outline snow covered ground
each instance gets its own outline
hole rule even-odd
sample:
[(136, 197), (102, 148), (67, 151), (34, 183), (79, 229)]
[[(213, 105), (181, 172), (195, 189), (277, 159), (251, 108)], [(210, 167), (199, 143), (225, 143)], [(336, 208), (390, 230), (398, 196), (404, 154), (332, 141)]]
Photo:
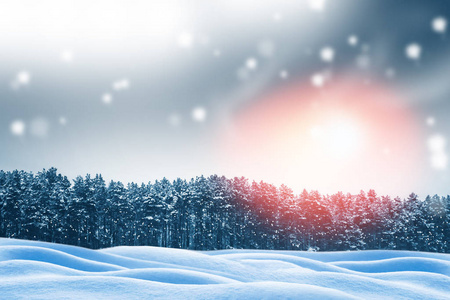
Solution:
[(118, 247), (100, 250), (90, 250), (73, 246), (0, 238), (0, 299), (7, 299), (181, 299), (408, 299), (450, 299), (450, 254), (396, 251), (326, 252), (321, 253), (289, 251), (231, 250), (203, 252), (151, 247)]

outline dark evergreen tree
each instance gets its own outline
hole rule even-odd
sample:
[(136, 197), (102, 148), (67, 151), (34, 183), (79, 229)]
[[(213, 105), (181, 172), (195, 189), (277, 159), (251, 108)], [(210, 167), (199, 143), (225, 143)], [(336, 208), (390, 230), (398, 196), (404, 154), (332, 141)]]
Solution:
[(64, 243), (98, 249), (120, 245), (145, 245), (202, 250), (235, 248), (264, 249), (325, 250), (392, 249), (450, 252), (448, 242), (450, 238), (450, 197), (428, 196), (423, 202), (413, 193), (405, 201), (397, 197), (379, 196), (372, 190), (355, 195), (339, 193), (330, 196), (304, 190), (300, 195), (296, 195), (287, 187), (283, 185), (279, 188), (264, 182), (250, 184), (246, 178), (229, 179), (215, 175), (207, 178), (201, 176), (189, 181), (178, 179), (172, 182), (166, 179), (152, 183), (138, 185), (132, 182), (126, 186), (119, 182), (111, 181), (107, 188), (101, 175), (78, 177), (72, 183), (53, 168), (34, 174), (22, 171), (0, 172), (0, 236)]

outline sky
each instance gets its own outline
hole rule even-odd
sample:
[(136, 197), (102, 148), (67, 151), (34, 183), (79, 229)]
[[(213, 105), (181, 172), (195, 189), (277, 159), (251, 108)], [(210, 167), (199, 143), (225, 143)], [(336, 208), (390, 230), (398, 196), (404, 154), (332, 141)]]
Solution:
[(163, 179), (190, 178), (202, 175), (244, 176), (252, 180), (287, 185), (295, 191), (316, 190), (325, 194), (339, 191), (357, 193), (361, 190), (375, 189), (380, 194), (405, 197), (413, 191), (420, 196), (449, 193), (450, 174), (448, 166), (450, 122), (447, 116), (450, 111), (450, 51), (448, 31), (450, 8), (448, 1), (354, 0), (243, 1), (229, 0), (206, 1), (80, 0), (76, 1), (54, 0), (5, 0), (0, 4), (0, 169), (10, 171), (16, 169), (36, 172), (53, 166), (72, 179), (79, 175), (102, 173), (105, 179), (139, 183)]

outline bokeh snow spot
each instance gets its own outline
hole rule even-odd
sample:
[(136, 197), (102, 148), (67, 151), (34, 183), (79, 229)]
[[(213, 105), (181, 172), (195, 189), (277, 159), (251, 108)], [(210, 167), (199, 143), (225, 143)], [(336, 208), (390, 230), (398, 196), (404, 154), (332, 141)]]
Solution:
[(356, 59), (356, 62), (357, 66), (361, 69), (366, 69), (370, 68), (371, 64), (371, 60), (369, 56), (365, 54), (361, 54), (363, 55), (359, 55)]
[(432, 20), (432, 29), (437, 33), (444, 33), (446, 32), (447, 24), (447, 20), (443, 17), (437, 17)]
[(430, 159), (431, 165), (434, 169), (443, 170), (447, 168), (448, 162), (448, 156), (446, 152), (446, 140), (443, 136), (439, 134), (434, 134), (436, 135), (431, 136), (428, 141), (428, 146), (431, 153), (431, 157)]
[(129, 89), (130, 85), (130, 83), (128, 79), (124, 78), (124, 79), (117, 80), (113, 82), (112, 87), (114, 90), (119, 91)]
[(394, 69), (392, 68), (388, 68), (387, 70), (386, 68), (385, 75), (388, 79), (391, 79), (395, 77), (396, 73)]
[(249, 71), (246, 67), (242, 67), (238, 69), (236, 74), (238, 79), (241, 81), (245, 81), (245, 80), (249, 79), (250, 76)]
[(30, 131), (33, 136), (40, 138), (44, 138), (48, 136), (50, 125), (46, 118), (39, 117), (34, 119), (33, 119), (30, 124)]
[(169, 115), (168, 120), (169, 124), (174, 127), (178, 127), (181, 123), (181, 116), (177, 113), (173, 113)]
[(448, 156), (444, 153), (433, 153), (431, 157), (431, 164), (433, 168), (440, 170), (444, 170), (447, 168), (448, 160)]
[(102, 100), (104, 104), (111, 104), (112, 100), (113, 99), (111, 94), (107, 93), (106, 93), (102, 95)]
[(203, 107), (197, 107), (192, 110), (192, 117), (194, 121), (199, 122), (203, 122), (206, 120), (206, 116), (207, 114), (206, 109)]
[(246, 67), (250, 70), (255, 70), (258, 66), (258, 62), (255, 58), (251, 57), (247, 59), (245, 63)]
[(273, 56), (275, 52), (275, 45), (273, 41), (269, 40), (263, 40), (257, 45), (258, 52), (262, 57), (269, 58)]
[(335, 56), (335, 52), (333, 48), (329, 47), (325, 47), (321, 49), (320, 53), (320, 57), (322, 61), (327, 62), (331, 62), (333, 61)]
[(326, 1), (324, 0), (309, 0), (309, 6), (311, 10), (320, 12), (324, 10), (325, 9)]
[(433, 152), (440, 152), (444, 151), (446, 143), (446, 142), (445, 138), (441, 135), (440, 134), (436, 134), (429, 138), (428, 143), (429, 149)]
[(193, 45), (194, 40), (192, 34), (188, 32), (182, 32), (178, 37), (178, 44), (180, 48), (187, 49), (191, 48)]
[(72, 51), (68, 50), (63, 50), (60, 55), (60, 59), (65, 63), (69, 63), (73, 62), (73, 60), (74, 56)]
[(10, 128), (12, 134), (18, 136), (20, 136), (24, 135), (26, 127), (25, 123), (21, 120), (16, 120), (11, 123)]
[(313, 75), (312, 75), (310, 79), (311, 80), (311, 84), (316, 87), (322, 87), (324, 85), (325, 81), (325, 76), (323, 74), (317, 73)]
[(31, 80), (31, 75), (29, 71), (23, 70), (19, 72), (18, 72), (15, 77), (12, 81), (11, 83), (11, 87), (14, 89), (18, 89), (23, 86), (25, 86), (29, 84)]
[(289, 74), (287, 70), (281, 70), (279, 74), (280, 78), (285, 79), (287, 79), (289, 76)]
[(350, 46), (356, 46), (358, 43), (358, 37), (356, 35), (353, 35), (349, 36), (347, 41)]
[(412, 60), (418, 60), (421, 58), (422, 50), (421, 46), (419, 44), (415, 43), (410, 43), (412, 44), (407, 45), (405, 51), (406, 57)]
[(426, 120), (426, 124), (431, 127), (435, 125), (435, 118), (433, 117), (428, 117)]

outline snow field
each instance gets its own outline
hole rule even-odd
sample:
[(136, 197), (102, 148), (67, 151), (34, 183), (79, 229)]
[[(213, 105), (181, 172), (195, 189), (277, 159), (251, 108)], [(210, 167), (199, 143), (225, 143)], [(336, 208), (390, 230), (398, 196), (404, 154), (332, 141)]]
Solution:
[(151, 298), (166, 299), (353, 299), (450, 299), (450, 255), (446, 254), (403, 251), (314, 252), (255, 250), (196, 251), (153, 247), (133, 247), (127, 246), (96, 250), (57, 244), (0, 238), (0, 299), (147, 299)]

